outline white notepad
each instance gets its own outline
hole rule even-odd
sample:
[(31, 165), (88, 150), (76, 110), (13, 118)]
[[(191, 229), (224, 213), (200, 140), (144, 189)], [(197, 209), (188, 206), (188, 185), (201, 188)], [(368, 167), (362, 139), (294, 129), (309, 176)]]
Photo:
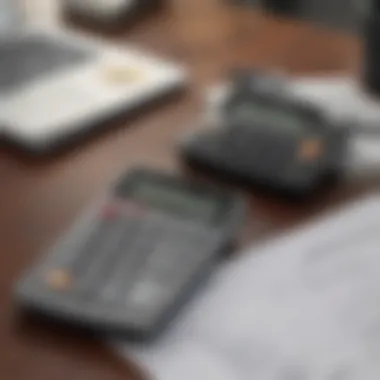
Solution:
[(292, 233), (285, 235), (258, 247), (251, 248), (238, 259), (222, 268), (213, 278), (210, 283), (178, 317), (176, 323), (155, 345), (138, 347), (120, 342), (112, 342), (121, 355), (130, 358), (135, 358), (144, 370), (151, 374), (152, 379), (163, 380), (350, 380), (378, 380), (380, 376), (380, 196), (375, 195), (340, 210)]

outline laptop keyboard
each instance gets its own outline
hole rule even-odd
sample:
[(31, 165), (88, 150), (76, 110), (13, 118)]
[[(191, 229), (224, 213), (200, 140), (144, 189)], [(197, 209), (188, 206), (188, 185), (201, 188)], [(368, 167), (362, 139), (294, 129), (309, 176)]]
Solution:
[(28, 83), (39, 79), (54, 72), (66, 69), (84, 62), (91, 58), (91, 53), (85, 49), (81, 49), (66, 45), (50, 39), (39, 36), (12, 40), (0, 43), (0, 93), (6, 93), (21, 87)]

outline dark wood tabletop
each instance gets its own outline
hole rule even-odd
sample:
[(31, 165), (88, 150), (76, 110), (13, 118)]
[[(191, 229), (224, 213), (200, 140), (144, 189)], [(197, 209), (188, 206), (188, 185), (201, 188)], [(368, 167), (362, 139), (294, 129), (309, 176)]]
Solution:
[[(45, 158), (32, 158), (4, 145), (0, 150), (0, 250), (1, 254), (0, 275), (0, 371), (2, 378), (9, 380), (40, 380), (44, 379), (67, 380), (100, 380), (139, 379), (138, 372), (133, 365), (121, 360), (97, 339), (84, 338), (65, 331), (48, 328), (39, 324), (20, 320), (15, 312), (11, 297), (12, 284), (26, 267), (57, 238), (89, 200), (125, 168), (140, 164), (177, 171), (182, 168), (177, 159), (174, 144), (180, 134), (189, 129), (201, 107), (200, 96), (203, 88), (222, 78), (232, 65), (253, 65), (257, 67), (284, 70), (292, 74), (304, 73), (345, 72), (360, 73), (360, 40), (354, 36), (320, 29), (298, 21), (271, 18), (262, 14), (226, 6), (220, 0), (173, 0), (168, 8), (121, 33), (111, 36), (122, 43), (132, 41), (163, 55), (174, 58), (188, 66), (191, 74), (190, 90), (161, 106), (144, 112), (130, 120), (109, 125), (104, 132), (59, 155)], [(340, 185), (312, 202), (294, 205), (251, 190), (250, 195), (252, 212), (245, 233), (246, 241), (256, 241), (297, 225), (332, 206), (365, 191), (374, 184), (358, 184), (350, 186)]]

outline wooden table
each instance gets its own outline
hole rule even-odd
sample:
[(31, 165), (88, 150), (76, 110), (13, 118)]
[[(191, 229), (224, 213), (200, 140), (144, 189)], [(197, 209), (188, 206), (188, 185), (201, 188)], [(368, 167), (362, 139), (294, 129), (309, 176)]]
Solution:
[[(183, 62), (189, 66), (192, 78), (191, 88), (186, 94), (158, 109), (151, 110), (128, 122), (110, 126), (106, 132), (61, 155), (44, 159), (31, 159), (5, 147), (0, 148), (0, 250), (1, 254), (0, 275), (0, 371), (2, 378), (9, 380), (77, 380), (101, 380), (138, 379), (137, 372), (98, 342), (30, 323), (19, 323), (15, 317), (11, 299), (11, 286), (24, 268), (31, 264), (32, 260), (54, 241), (92, 197), (122, 170), (135, 164), (146, 164), (173, 170), (180, 169), (173, 146), (179, 134), (189, 129), (193, 118), (200, 108), (200, 92), (204, 86), (220, 79), (233, 64), (253, 65), (263, 68), (282, 68), (292, 73), (331, 72), (358, 72), (360, 64), (360, 45), (355, 37), (319, 30), (299, 22), (270, 19), (259, 14), (221, 6), (219, 0), (173, 0), (170, 9), (134, 27), (126, 33), (115, 36), (122, 42), (128, 39)], [(304, 221), (313, 215), (363, 190), (368, 186), (361, 184), (354, 187), (339, 186), (328, 194), (311, 203), (300, 205), (290, 205), (267, 196), (252, 193), (251, 202), (253, 212), (245, 233), (246, 240), (251, 241), (269, 236)]]

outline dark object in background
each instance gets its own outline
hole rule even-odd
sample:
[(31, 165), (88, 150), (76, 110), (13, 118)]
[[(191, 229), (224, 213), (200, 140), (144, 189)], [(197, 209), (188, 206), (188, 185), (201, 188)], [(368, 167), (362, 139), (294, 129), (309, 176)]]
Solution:
[(300, 9), (300, 0), (262, 0), (262, 5), (263, 9), (276, 14), (291, 15), (296, 16)]
[(300, 198), (314, 194), (329, 180), (343, 174), (348, 145), (349, 128), (332, 124), (315, 108), (286, 97), (285, 93), (281, 94), (281, 82), (277, 80), (269, 81), (266, 73), (261, 79), (259, 72), (252, 72), (251, 76), (247, 72), (243, 81), (242, 73), (233, 79), (233, 90), (223, 106), (223, 125), (197, 132), (185, 140), (180, 148), (185, 161), (196, 167), (205, 169), (220, 177), (227, 177), (251, 185), (281, 194), (287, 197)]
[(230, 3), (238, 5), (249, 6), (254, 7), (258, 7), (267, 11), (275, 14), (279, 14), (296, 15), (300, 7), (300, 0), (230, 0)]
[(361, 8), (366, 7), (365, 0), (220, 0), (238, 6), (245, 6), (248, 8), (263, 10), (269, 13), (305, 20), (313, 23), (335, 29), (342, 29), (346, 31), (358, 32), (361, 21), (359, 15)]
[(363, 77), (364, 87), (375, 94), (380, 95), (380, 0), (372, 1), (371, 7), (368, 11), (364, 25), (363, 41)]
[(71, 20), (85, 26), (91, 26), (112, 31), (122, 29), (139, 20), (143, 17), (160, 10), (164, 5), (164, 0), (122, 0), (111, 2), (104, 0), (93, 1), (81, 0), (64, 0), (64, 13), (67, 19)]

